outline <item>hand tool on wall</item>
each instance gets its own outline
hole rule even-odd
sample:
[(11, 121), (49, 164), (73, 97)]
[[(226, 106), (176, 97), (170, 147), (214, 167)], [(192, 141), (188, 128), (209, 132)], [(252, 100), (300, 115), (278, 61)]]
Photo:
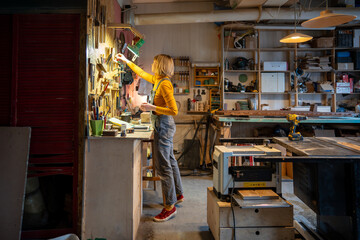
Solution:
[(198, 94), (196, 96), (195, 100), (197, 101), (201, 101), (202, 99), (200, 92), (200, 89), (198, 89)]
[(286, 118), (291, 124), (290, 131), (288, 136), (289, 140), (294, 141), (298, 141), (303, 140), (303, 137), (300, 132), (296, 132), (296, 128), (299, 124), (301, 119), (302, 120), (306, 120), (308, 118), (305, 116), (299, 116), (295, 114), (288, 114)]

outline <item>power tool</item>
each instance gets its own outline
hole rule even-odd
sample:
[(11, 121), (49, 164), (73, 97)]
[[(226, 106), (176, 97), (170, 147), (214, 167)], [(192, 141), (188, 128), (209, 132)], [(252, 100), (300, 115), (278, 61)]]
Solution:
[(288, 136), (289, 140), (294, 141), (298, 141), (303, 140), (303, 137), (300, 132), (297, 132), (295, 131), (297, 126), (299, 125), (300, 121), (301, 120), (305, 120), (308, 118), (305, 116), (299, 116), (295, 114), (288, 114), (286, 118), (291, 124), (291, 126), (290, 131)]

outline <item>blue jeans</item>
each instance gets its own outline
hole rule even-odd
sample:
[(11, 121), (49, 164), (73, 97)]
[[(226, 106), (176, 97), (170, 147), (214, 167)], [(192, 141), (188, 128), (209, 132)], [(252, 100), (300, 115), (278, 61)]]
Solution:
[(177, 160), (175, 158), (173, 151), (173, 137), (175, 133), (176, 129), (175, 123), (173, 117), (168, 115), (161, 115), (156, 118), (154, 126), (155, 134), (154, 132), (155, 155), (155, 167), (159, 176), (161, 180), (162, 189), (165, 199), (165, 204), (168, 206), (172, 205), (176, 203), (177, 199), (176, 195), (183, 194), (180, 172), (178, 166)]

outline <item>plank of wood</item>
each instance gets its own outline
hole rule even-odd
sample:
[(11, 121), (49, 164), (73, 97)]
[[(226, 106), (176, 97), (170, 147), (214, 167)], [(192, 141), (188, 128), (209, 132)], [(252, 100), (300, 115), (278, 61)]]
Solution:
[(0, 162), (0, 187), (1, 191), (0, 206), (0, 215), (2, 216), (0, 219), (0, 239), (20, 239), (22, 216), (24, 204), (25, 190), (25, 185), (27, 176), (27, 172), (30, 143), (30, 134), (31, 130), (30, 127), (0, 127), (0, 151), (2, 155), (2, 158)]
[(249, 200), (260, 199), (260, 196), (253, 190), (238, 190), (238, 194), (245, 200)]
[(340, 144), (351, 148), (360, 152), (360, 146), (359, 145), (351, 144), (353, 143), (341, 142), (337, 142)]
[(277, 194), (271, 190), (267, 189), (263, 190), (238, 190), (238, 194), (245, 200), (255, 200), (272, 199), (276, 199), (280, 197)]
[(271, 199), (275, 199), (279, 198), (278, 194), (277, 194), (271, 190), (269, 189), (264, 189), (262, 190), (260, 189), (255, 191), (263, 198)]

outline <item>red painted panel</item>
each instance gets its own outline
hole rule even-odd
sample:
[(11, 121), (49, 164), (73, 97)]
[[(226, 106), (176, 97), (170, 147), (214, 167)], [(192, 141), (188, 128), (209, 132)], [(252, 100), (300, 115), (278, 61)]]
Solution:
[[(16, 126), (32, 126), (32, 132), (30, 150), (30, 163), (53, 163), (76, 162), (77, 155), (78, 105), (79, 52), (79, 15), (73, 14), (38, 14), (36, 15), (16, 15), (14, 27), (17, 31), (16, 49), (18, 53), (16, 61), (17, 72), (16, 81), (16, 108), (14, 114)], [(41, 158), (33, 156), (42, 154), (58, 156)]]
[(0, 27), (1, 31), (0, 44), (0, 89), (0, 126), (10, 126), (11, 108), (11, 86), (12, 64), (12, 15), (0, 15)]

